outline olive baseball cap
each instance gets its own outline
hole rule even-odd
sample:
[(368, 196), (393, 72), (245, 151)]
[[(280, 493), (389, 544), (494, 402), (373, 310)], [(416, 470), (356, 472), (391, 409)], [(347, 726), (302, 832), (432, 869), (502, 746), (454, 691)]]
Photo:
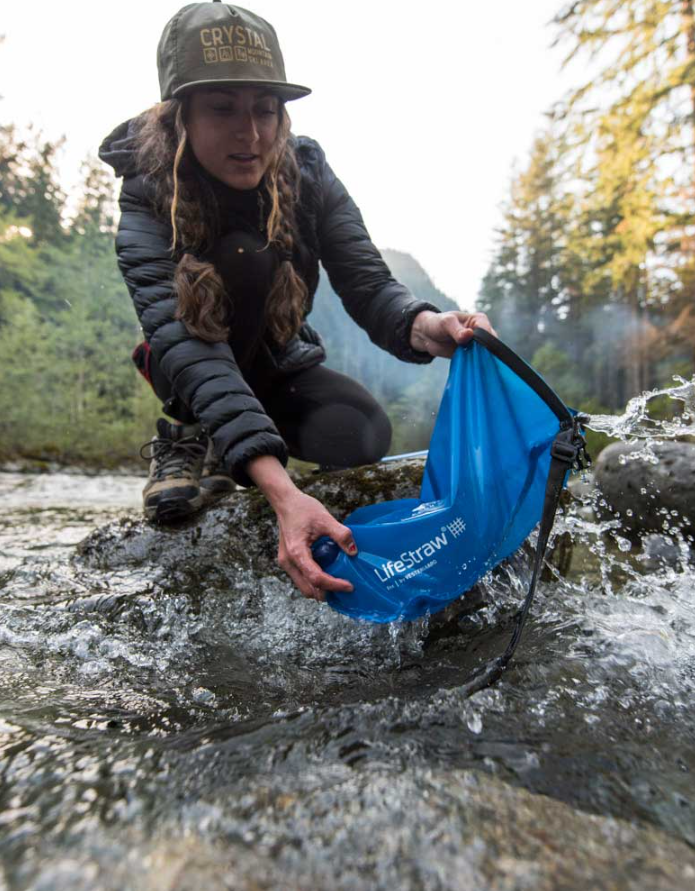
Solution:
[(192, 3), (181, 8), (166, 25), (158, 44), (157, 59), (162, 101), (180, 96), (186, 91), (195, 87), (222, 85), (233, 86), (266, 85), (283, 100), (293, 100), (307, 95), (312, 91), (307, 87), (287, 82), (283, 59), (276, 33), (272, 25), (259, 16), (243, 8), (214, 0), (210, 2)]

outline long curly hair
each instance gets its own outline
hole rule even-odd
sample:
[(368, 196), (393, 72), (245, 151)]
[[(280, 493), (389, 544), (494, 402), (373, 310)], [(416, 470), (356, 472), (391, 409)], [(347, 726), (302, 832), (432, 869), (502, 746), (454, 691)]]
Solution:
[[(137, 163), (139, 171), (147, 176), (154, 187), (155, 212), (162, 218), (170, 220), (172, 229), (172, 256), (178, 258), (174, 278), (174, 288), (177, 298), (176, 318), (182, 320), (192, 335), (210, 342), (227, 341), (234, 295), (228, 293), (213, 264), (199, 259), (194, 254), (212, 247), (218, 234), (219, 223), (216, 198), (210, 184), (202, 174), (188, 143), (185, 124), (188, 96), (181, 100), (173, 99), (159, 103), (143, 112), (136, 121)], [(266, 323), (273, 340), (283, 345), (297, 332), (302, 322), (307, 298), (307, 286), (292, 265), (296, 226), (294, 208), (298, 198), (299, 170), (289, 139), (291, 123), (284, 104), (280, 101), (278, 134), (271, 163), (265, 173), (264, 184), (270, 202), (266, 248), (277, 247), (280, 259), (266, 303)]]

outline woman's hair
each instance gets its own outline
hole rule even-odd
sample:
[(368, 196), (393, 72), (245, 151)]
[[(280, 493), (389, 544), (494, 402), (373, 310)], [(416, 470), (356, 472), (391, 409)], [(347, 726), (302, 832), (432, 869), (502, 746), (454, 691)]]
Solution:
[[(188, 143), (185, 125), (188, 98), (184, 96), (183, 100), (173, 99), (157, 104), (140, 115), (137, 121), (137, 166), (153, 183), (155, 209), (159, 216), (170, 219), (173, 231), (172, 252), (179, 256), (174, 277), (174, 287), (177, 298), (176, 317), (182, 320), (191, 334), (204, 340), (214, 342), (228, 340), (232, 295), (226, 294), (222, 280), (212, 263), (202, 261), (193, 254), (211, 248), (218, 234), (219, 221), (216, 199), (210, 183), (202, 174)], [(278, 249), (280, 260), (266, 303), (266, 321), (272, 337), (280, 344), (286, 343), (298, 330), (302, 322), (308, 289), (291, 262), (294, 247), (295, 220), (294, 209), (298, 196), (299, 172), (295, 156), (289, 141), (290, 120), (283, 102), (279, 102), (280, 123), (272, 160), (265, 174), (265, 185), (270, 201), (270, 211), (267, 223), (267, 250), (273, 245)]]

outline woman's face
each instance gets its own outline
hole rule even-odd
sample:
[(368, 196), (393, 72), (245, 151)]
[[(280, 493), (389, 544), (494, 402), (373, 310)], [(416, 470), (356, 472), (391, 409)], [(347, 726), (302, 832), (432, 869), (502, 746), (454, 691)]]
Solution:
[(188, 140), (199, 163), (213, 176), (233, 188), (241, 190), (253, 189), (258, 186), (271, 162), (279, 128), (280, 104), (278, 97), (263, 88), (245, 86), (233, 88), (207, 88), (194, 91), (191, 97), (186, 122)]

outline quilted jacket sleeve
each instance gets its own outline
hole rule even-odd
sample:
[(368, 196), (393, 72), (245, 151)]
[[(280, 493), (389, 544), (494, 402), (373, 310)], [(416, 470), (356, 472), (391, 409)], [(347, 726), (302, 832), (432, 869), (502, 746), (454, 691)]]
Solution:
[(176, 299), (173, 289), (175, 264), (170, 252), (171, 228), (155, 216), (147, 196), (142, 176), (136, 175), (124, 179), (120, 197), (121, 217), (116, 240), (118, 264), (131, 295), (144, 333), (159, 366), (177, 393), (190, 408), (212, 438), (216, 452), (235, 480), (245, 486), (254, 485), (243, 468), (248, 460), (259, 455), (275, 455), (283, 464), (287, 464), (287, 448), (273, 423), (246, 383), (227, 343), (208, 343), (190, 335), (183, 323), (175, 318)]
[(321, 250), (321, 260), (333, 288), (340, 297), (348, 313), (364, 329), (375, 344), (404, 361), (418, 363), (430, 363), (433, 358), (430, 354), (414, 350), (409, 341), (412, 325), (416, 315), (424, 310), (440, 311), (434, 305), (416, 298), (406, 287), (395, 280), (377, 248), (372, 242), (357, 206), (325, 160), (322, 150), (316, 144), (322, 187), (319, 235)]

